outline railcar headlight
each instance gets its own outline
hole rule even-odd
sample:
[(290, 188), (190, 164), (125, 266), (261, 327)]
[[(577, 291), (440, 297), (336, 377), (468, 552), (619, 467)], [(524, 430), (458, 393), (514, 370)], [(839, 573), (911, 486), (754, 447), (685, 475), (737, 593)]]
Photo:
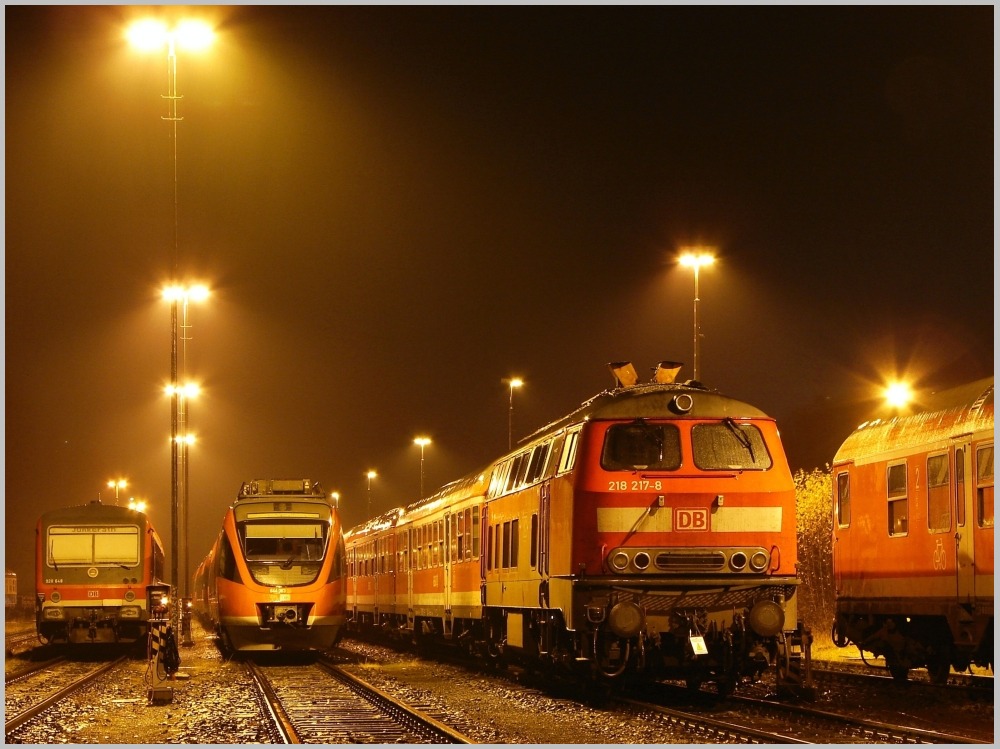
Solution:
[(635, 603), (630, 601), (616, 603), (612, 608), (609, 615), (609, 626), (616, 635), (623, 638), (630, 638), (636, 636), (641, 630), (643, 622), (643, 614), (641, 608)]
[(771, 637), (781, 632), (784, 625), (785, 615), (781, 606), (772, 600), (759, 600), (752, 607), (749, 617), (751, 628), (759, 635), (763, 637)]

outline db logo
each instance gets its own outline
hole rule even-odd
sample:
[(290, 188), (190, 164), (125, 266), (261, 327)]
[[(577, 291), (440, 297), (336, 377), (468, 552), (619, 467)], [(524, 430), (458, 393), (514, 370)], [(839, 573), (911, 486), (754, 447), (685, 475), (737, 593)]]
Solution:
[(709, 515), (707, 509), (699, 508), (675, 508), (674, 513), (674, 529), (678, 531), (709, 531)]

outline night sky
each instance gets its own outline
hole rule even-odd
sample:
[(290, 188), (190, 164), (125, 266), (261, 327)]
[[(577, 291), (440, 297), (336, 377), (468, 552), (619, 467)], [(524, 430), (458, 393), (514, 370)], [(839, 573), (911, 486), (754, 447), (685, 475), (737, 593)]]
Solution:
[(191, 308), (186, 374), (203, 389), (191, 409), (191, 568), (206, 552), (243, 480), (307, 476), (338, 492), (348, 525), (364, 520), (370, 468), (374, 512), (419, 498), (419, 435), (426, 435), (425, 484), (429, 490), (477, 469), (507, 448), (509, 376), (526, 380), (512, 398), (515, 441), (614, 384), (606, 363), (631, 359), (644, 377), (660, 359), (693, 362), (693, 274), (675, 261), (682, 246), (712, 246), (719, 261), (700, 273), (700, 378), (707, 386), (752, 403), (778, 419), (793, 470), (822, 467), (854, 426), (880, 412), (878, 387), (904, 373), (923, 388), (944, 388), (993, 374), (993, 7), (966, 7), (234, 7), (190, 9), (216, 24), (216, 44), (204, 54), (178, 52), (177, 221), (175, 225), (172, 127), (167, 121), (167, 51), (145, 55), (128, 47), (123, 32), (138, 10), (127, 7), (6, 7), (5, 419), (6, 561), (32, 593), (34, 523), (43, 510), (115, 498), (106, 481), (127, 477), (125, 495), (144, 498), (170, 549), (170, 401), (162, 393), (170, 373), (170, 311), (159, 290), (171, 277), (176, 228), (179, 280), (209, 284), (212, 298)]

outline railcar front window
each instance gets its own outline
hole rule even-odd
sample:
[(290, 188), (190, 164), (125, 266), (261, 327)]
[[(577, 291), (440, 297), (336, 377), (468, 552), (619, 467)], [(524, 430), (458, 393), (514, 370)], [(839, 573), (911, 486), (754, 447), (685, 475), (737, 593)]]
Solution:
[(641, 421), (611, 425), (606, 432), (601, 459), (602, 469), (609, 471), (661, 470), (677, 470), (681, 464), (680, 438), (678, 429), (673, 424), (651, 424)]
[(759, 428), (752, 424), (740, 424), (728, 417), (721, 422), (697, 424), (692, 428), (692, 448), (695, 465), (702, 470), (766, 470), (771, 467), (772, 461)]
[(48, 530), (47, 564), (55, 568), (77, 566), (134, 567), (140, 563), (140, 537), (138, 527), (134, 526), (116, 527), (98, 527), (92, 528), (76, 526), (69, 527), (51, 526)]

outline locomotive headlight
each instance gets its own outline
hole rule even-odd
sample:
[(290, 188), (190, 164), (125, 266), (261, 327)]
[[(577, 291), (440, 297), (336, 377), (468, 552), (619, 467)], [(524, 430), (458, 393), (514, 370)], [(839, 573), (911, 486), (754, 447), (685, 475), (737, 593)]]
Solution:
[(730, 556), (729, 563), (731, 567), (734, 571), (739, 571), (744, 569), (748, 562), (746, 554), (741, 551), (737, 551)]
[(784, 611), (780, 605), (770, 600), (759, 600), (752, 607), (749, 617), (751, 628), (759, 635), (763, 637), (771, 637), (782, 631), (785, 617)]
[(628, 568), (629, 562), (629, 558), (627, 554), (621, 551), (619, 551), (612, 556), (610, 560), (611, 565), (616, 571), (623, 572)]
[(52, 603), (59, 603), (61, 600), (61, 594), (57, 591), (53, 591), (50, 596)]
[(133, 590), (127, 590), (124, 596), (124, 600), (129, 603), (133, 602), (136, 596)]
[(629, 638), (636, 636), (641, 630), (643, 623), (643, 613), (640, 607), (632, 601), (616, 603), (611, 609), (608, 620), (610, 628), (618, 637)]
[(640, 570), (645, 570), (650, 565), (650, 558), (648, 553), (644, 552), (637, 552), (634, 557), (633, 562), (636, 568)]
[(750, 566), (753, 571), (758, 573), (764, 571), (767, 567), (769, 560), (768, 555), (762, 551), (758, 550), (750, 557)]

